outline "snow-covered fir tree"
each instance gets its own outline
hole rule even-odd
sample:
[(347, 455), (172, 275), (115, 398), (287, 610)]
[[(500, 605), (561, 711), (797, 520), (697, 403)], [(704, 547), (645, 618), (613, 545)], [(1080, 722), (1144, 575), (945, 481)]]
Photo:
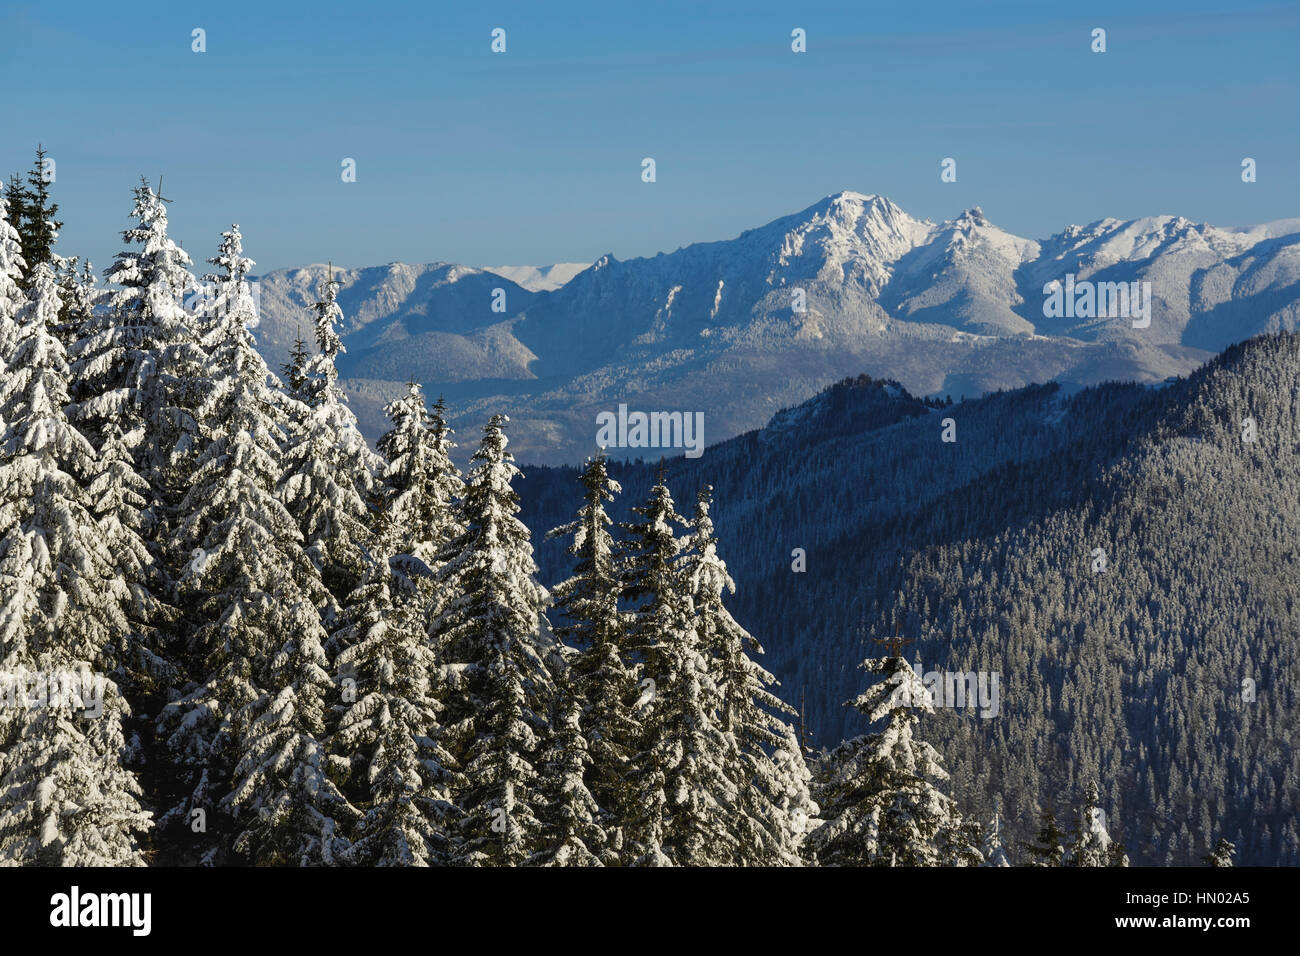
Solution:
[(918, 719), (915, 712), (934, 713), (929, 694), (921, 679), (902, 656), (865, 660), (862, 668), (883, 678), (852, 702), (878, 730), (842, 743), (829, 754), (813, 794), (822, 810), (823, 823), (809, 836), (809, 844), (821, 865), (934, 866), (955, 860), (963, 846), (962, 821), (951, 798), (936, 786), (948, 777), (937, 750), (912, 734)]
[(130, 711), (110, 675), (116, 668), (118, 651), (130, 643), (128, 570), (107, 545), (87, 504), (86, 480), (94, 471), (94, 449), (67, 418), (69, 372), (65, 351), (55, 333), (60, 307), (55, 280), (47, 263), (33, 269), (30, 298), (18, 316), (18, 334), (9, 371), (0, 382), (0, 408), (8, 425), (0, 447), (0, 669), (7, 680), (32, 674), (38, 682), (71, 680), (75, 693), (50, 695), (21, 707), (0, 707), (0, 863), (47, 865), (135, 865), (143, 862), (139, 840), (153, 822), (141, 805), (139, 784), (125, 764), (135, 748), (122, 734)]
[[(576, 691), (569, 669), (561, 659), (551, 666), (555, 676), (554, 703), (547, 732), (537, 763), (540, 774), (541, 807), (539, 814), (543, 827), (540, 837), (541, 848), (530, 859), (530, 863), (553, 866), (602, 866), (608, 840), (605, 828), (606, 818), (587, 784), (586, 779), (592, 762), (586, 737), (581, 726), (582, 701)], [(557, 652), (552, 659), (562, 657)]]
[(630, 860), (639, 865), (713, 865), (733, 861), (738, 847), (732, 824), (739, 800), (736, 783), (726, 775), (727, 757), (733, 750), (721, 725), (722, 699), (695, 626), (690, 584), (681, 566), (680, 553), (684, 545), (674, 529), (683, 524), (661, 472), (646, 504), (633, 510), (639, 519), (627, 525), (623, 592), (632, 605), (627, 644), (643, 661), (641, 683), (642, 733), (628, 771), (638, 815), (629, 822)]
[(1099, 805), (1099, 794), (1095, 782), (1089, 781), (1085, 787), (1083, 804), (1080, 810), (1071, 844), (1063, 857), (1063, 864), (1069, 866), (1086, 867), (1127, 866), (1128, 860), (1122, 845), (1112, 839), (1106, 827), (1106, 815)]
[(235, 818), (234, 850), (260, 865), (331, 865), (346, 859), (351, 847), (345, 835), (360, 815), (331, 778), (325, 740), (327, 701), (335, 688), (328, 674), (320, 624), (311, 618), (314, 608), (297, 606), (298, 619), (272, 660), (267, 682), (271, 691), (242, 710), (248, 719), (236, 718), (240, 729), (240, 757), (234, 771), (236, 786), (223, 802)]
[(984, 856), (979, 848), (983, 841), (982, 829), (977, 820), (957, 818), (952, 824), (940, 828), (935, 840), (939, 853), (939, 865), (957, 867), (978, 867), (984, 865)]
[(800, 743), (798, 732), (791, 724), (781, 721), (778, 729), (782, 732), (782, 740), (774, 749), (771, 759), (775, 772), (774, 779), (776, 784), (772, 789), (775, 797), (769, 798), (772, 808), (784, 814), (788, 821), (782, 835), (788, 839), (787, 850), (792, 846), (798, 854), (792, 857), (787, 853), (781, 858), (780, 865), (801, 865), (806, 859), (804, 848), (808, 834), (821, 823), (820, 809), (812, 796), (813, 772), (805, 758), (805, 749)]
[(335, 661), (342, 677), (342, 715), (332, 744), (353, 778), (345, 789), (354, 804), (364, 812), (348, 859), (367, 865), (396, 866), (446, 864), (455, 858), (450, 832), (460, 819), (452, 791), (461, 781), (443, 744), (439, 714), (442, 708), (434, 693), (434, 677), (439, 664), (421, 624), (422, 607), (410, 593), (394, 595), (389, 561), (379, 558), (343, 608), (342, 627), (336, 635), (343, 649)]
[(167, 645), (169, 629), (176, 619), (175, 608), (160, 596), (169, 592), (168, 578), (143, 538), (144, 512), (149, 500), (149, 484), (135, 471), (131, 450), (140, 441), (136, 435), (125, 435), (111, 421), (102, 428), (102, 440), (86, 485), (87, 507), (96, 520), (104, 544), (115, 557), (131, 600), (124, 606), (131, 629), (116, 648), (117, 676), (128, 699), (139, 707), (148, 699), (156, 700), (174, 683), (179, 671)]
[(1235, 844), (1220, 836), (1211, 852), (1202, 859), (1210, 867), (1230, 867), (1234, 866)]
[[(22, 279), (26, 266), (22, 251), (22, 230), (28, 199), (26, 190), (16, 173), (11, 175), (0, 192), (0, 197), (5, 207), (3, 219), (12, 231), (12, 237), (17, 244), (10, 256), (22, 263), (23, 268), (19, 271), (18, 278), (20, 291), (23, 285)], [(0, 226), (0, 232), (5, 231)], [(1, 251), (0, 255), (7, 255)]]
[(520, 506), (511, 481), (520, 474), (507, 450), (506, 416), (496, 414), (486, 425), (468, 477), (461, 512), (465, 530), (447, 549), (448, 558), (437, 571), (437, 582), (448, 597), (440, 613), (429, 623), (429, 634), (440, 660), (441, 695), (446, 707), (443, 717), (453, 756), (466, 779), (456, 801), (466, 814), (459, 828), (460, 860), (476, 865), (525, 863), (542, 841), (538, 743), (545, 739), (554, 686), (547, 662), (555, 644), (544, 613), (549, 594), (538, 582), (528, 530), (516, 516)]
[(1000, 828), (1000, 814), (995, 813), (993, 820), (988, 829), (982, 848), (983, 866), (988, 867), (1010, 867), (1010, 862), (1003, 846)]
[(156, 552), (148, 547), (155, 496), (147, 480), (137, 470), (135, 452), (144, 445), (145, 427), (139, 418), (122, 408), (123, 415), (114, 414), (112, 398), (126, 394), (118, 391), (92, 415), (94, 388), (114, 378), (113, 362), (127, 356), (123, 350), (110, 349), (106, 355), (95, 352), (94, 344), (121, 340), (113, 316), (96, 312), (105, 295), (98, 290), (91, 265), (76, 258), (56, 258), (61, 299), (66, 294), (55, 333), (68, 349), (69, 357), (81, 356), (72, 366), (71, 394), (90, 401), (70, 404), (68, 412), (81, 432), (98, 445), (95, 466), (87, 484), (88, 506), (98, 522), (106, 543), (126, 570), (126, 583), (133, 597), (127, 611), (132, 624), (129, 645), (121, 649), (118, 678), (127, 697), (140, 712), (148, 700), (153, 704), (178, 675), (166, 647), (174, 612), (166, 600), (171, 588), (170, 579)]
[[(122, 762), (128, 750), (122, 727), (131, 712), (111, 682), (102, 681), (85, 661), (71, 661), (52, 648), (16, 670), (6, 663), (7, 675), (35, 674), (35, 679), (68, 679), (71, 686), (101, 688), (103, 704), (78, 691), (53, 703), (46, 701), (0, 719), (0, 866), (144, 866), (142, 839), (154, 823), (141, 804), (141, 789), (134, 775)], [(14, 583), (7, 570), (10, 565), (35, 555), (20, 555), (21, 549), (8, 538), (0, 546), (0, 582), (7, 588)]]
[(9, 198), (0, 196), (0, 374), (4, 373), (12, 356), (12, 351), (17, 341), (17, 316), (26, 299), (21, 287), (25, 264), (22, 258), (19, 235), (9, 220)]
[(338, 604), (359, 585), (368, 569), (368, 548), (373, 522), (370, 505), (376, 492), (376, 475), (382, 470), (382, 461), (369, 449), (338, 382), (337, 359), (345, 351), (336, 329), (343, 317), (337, 299), (339, 284), (331, 274), (321, 288), (321, 299), (313, 305), (318, 353), (309, 360), (300, 392), (303, 400), (291, 403), (290, 437), (285, 454), (285, 474), (279, 487), (282, 499), (298, 523), (308, 552)]
[(62, 305), (59, 324), (55, 330), (66, 349), (72, 349), (82, 329), (92, 316), (97, 305), (103, 297), (103, 292), (97, 288), (95, 275), (88, 260), (83, 262), (79, 257), (55, 257), (54, 268)]
[(153, 489), (153, 521), (160, 526), (188, 489), (199, 449), (198, 407), (208, 398), (210, 362), (198, 339), (195, 319), (184, 309), (185, 296), (197, 288), (188, 256), (169, 236), (165, 203), (144, 180), (134, 191), (135, 201), (131, 215), (138, 223), (122, 233), (125, 241), (135, 247), (119, 253), (105, 277), (118, 288), (109, 295), (103, 321), (92, 320), (74, 348), (82, 424), (90, 426), (94, 441), (102, 424), (115, 419), (124, 434), (140, 436), (141, 444), (133, 450), (137, 469)]
[[(194, 679), (184, 696), (166, 707), (160, 720), (176, 770), (178, 787), (171, 817), (189, 824), (195, 810), (213, 817), (229, 792), (236, 761), (253, 747), (253, 741), (280, 740), (274, 716), (253, 724), (274, 700), (273, 714), (282, 714), (287, 702), (278, 697), (303, 677), (282, 663), (271, 665), (287, 638), (292, 655), (319, 664), (316, 652), (326, 638), (318, 610), (329, 598), (317, 571), (304, 552), (296, 523), (275, 494), (284, 428), (269, 369), (255, 348), (250, 326), (256, 321), (245, 276), (253, 262), (244, 257), (237, 227), (224, 234), (218, 255), (211, 261), (220, 268), (215, 318), (206, 343), (218, 372), (201, 412), (203, 448), (190, 491), (181, 502), (167, 548), (182, 569), (177, 584), (187, 626), (186, 659)], [(305, 760), (313, 760), (323, 730), (322, 713), (297, 713), (288, 719), (304, 721), (297, 733), (318, 738), (304, 742)], [(235, 806), (273, 804), (276, 796), (244, 790)], [(212, 820), (209, 831), (222, 835), (221, 821)], [(317, 785), (309, 766), (303, 779)], [(283, 841), (267, 836), (285, 854)]]
[[(810, 800), (808, 793), (809, 774), (797, 746), (791, 748), (792, 730), (782, 717), (796, 712), (770, 690), (778, 684), (775, 677), (750, 656), (763, 653), (760, 644), (732, 616), (723, 603), (723, 592), (735, 592), (735, 585), (716, 549), (718, 544), (711, 515), (712, 487), (707, 485), (699, 492), (683, 571), (693, 603), (695, 629), (705, 661), (719, 695), (719, 721), (726, 743), (724, 772), (739, 800), (730, 816), (736, 845), (733, 863), (745, 865), (793, 865), (799, 863), (802, 827)], [(779, 750), (783, 759), (779, 765), (774, 757)]]
[(626, 621), (619, 607), (621, 580), (616, 566), (615, 545), (610, 529), (612, 521), (604, 508), (622, 489), (609, 475), (604, 453), (588, 459), (580, 480), (583, 490), (582, 503), (573, 520), (549, 532), (548, 537), (571, 537), (567, 551), (575, 560), (573, 575), (552, 589), (556, 636), (577, 648), (568, 670), (572, 697), (577, 701), (589, 765), (584, 777), (604, 819), (608, 837), (604, 853), (605, 862), (617, 863), (623, 845), (621, 821), (631, 818), (637, 809), (627, 778), (630, 756), (636, 751), (641, 737), (640, 710), (634, 707), (638, 696), (637, 661), (626, 644)]
[(385, 412), (393, 427), (378, 440), (377, 449), (385, 461), (381, 487), (380, 521), (392, 537), (391, 544), (399, 560), (410, 558), (419, 563), (408, 568), (407, 575), (419, 581), (437, 569), (438, 557), (452, 540), (463, 531), (456, 518), (455, 507), (463, 493), (464, 482), (449, 455), (454, 445), (444, 417), (445, 407), (440, 399), (431, 415), (427, 407), (421, 386), (413, 382), (408, 384), (406, 394), (385, 407)]

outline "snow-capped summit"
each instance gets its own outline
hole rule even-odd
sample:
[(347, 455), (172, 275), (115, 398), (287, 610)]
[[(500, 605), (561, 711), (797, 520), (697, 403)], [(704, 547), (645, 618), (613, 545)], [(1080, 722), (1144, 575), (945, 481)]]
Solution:
[[(780, 407), (795, 405), (832, 381), (861, 373), (896, 379), (915, 394), (966, 395), (1053, 379), (1079, 384), (1108, 379), (1156, 381), (1188, 371), (1214, 351), (1266, 329), (1296, 327), (1300, 220), (1224, 229), (1173, 216), (1099, 220), (1036, 241), (1006, 232), (976, 205), (941, 223), (915, 218), (882, 195), (842, 191), (730, 239), (695, 243), (650, 257), (619, 260), (612, 252), (587, 265), (475, 268), (444, 263), (336, 270), (347, 354), (339, 361), (342, 374), (353, 382), (353, 406), (372, 437), (381, 422), (379, 410), (411, 378), (446, 396), (456, 416), (478, 425), (490, 411), (508, 410), (529, 424), (515, 433), (521, 461), (579, 460), (591, 450), (594, 414), (618, 406), (705, 411), (710, 443), (759, 425)], [(1046, 315), (1044, 289), (1071, 276), (1077, 281), (1150, 284), (1153, 312), (1150, 327), (1135, 330), (1128, 318)], [(328, 267), (317, 265), (262, 276), (260, 344), (273, 363), (281, 362)]]

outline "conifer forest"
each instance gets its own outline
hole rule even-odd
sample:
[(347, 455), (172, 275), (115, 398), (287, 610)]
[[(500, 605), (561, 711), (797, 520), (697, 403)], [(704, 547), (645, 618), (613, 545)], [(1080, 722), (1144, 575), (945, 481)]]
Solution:
[[(808, 925), (815, 908), (864, 889), (867, 918), (907, 932), (1023, 940), (1147, 927), (1211, 932), (1285, 925), (1278, 869), (1300, 866), (1300, 136), (1293, 121), (1300, 8), (1261, 0), (1118, 3), (748, 4), (376, 4), (44, 5), (15, 0), (0, 18), (0, 869), (6, 920), (188, 944), (199, 925), (249, 946), (265, 923), (303, 943), (300, 913), (316, 913), (333, 946), (444, 920), (536, 934), (524, 902), (597, 936), (667, 939), (678, 924), (645, 904), (663, 890), (620, 882), (732, 869), (724, 891), (760, 911), (746, 926)], [(706, 896), (672, 883), (679, 910), (711, 911)], [(636, 892), (643, 926), (616, 897)]]

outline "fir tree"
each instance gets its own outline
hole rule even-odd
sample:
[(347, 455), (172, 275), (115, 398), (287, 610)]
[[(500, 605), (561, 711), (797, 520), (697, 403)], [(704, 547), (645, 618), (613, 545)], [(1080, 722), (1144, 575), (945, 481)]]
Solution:
[[(731, 815), (737, 847), (735, 863), (754, 865), (790, 865), (799, 862), (799, 847), (803, 837), (799, 824), (811, 801), (807, 791), (809, 775), (797, 745), (791, 748), (792, 729), (780, 715), (792, 715), (796, 712), (769, 689), (777, 685), (775, 677), (750, 657), (764, 652), (755, 638), (734, 620), (722, 601), (724, 592), (735, 592), (735, 585), (717, 551), (718, 543), (711, 516), (712, 488), (707, 485), (699, 492), (685, 568), (695, 613), (695, 629), (719, 695), (720, 727), (726, 738), (725, 773), (740, 801)], [(779, 766), (774, 757), (779, 749), (783, 760)]]
[(993, 821), (984, 840), (982, 854), (984, 862), (980, 865), (987, 867), (1009, 867), (1010, 863), (1008, 859), (1001, 839), (999, 815), (995, 813)]
[(1113, 841), (1107, 830), (1104, 811), (1098, 806), (1099, 794), (1095, 782), (1089, 781), (1085, 788), (1084, 801), (1078, 817), (1072, 842), (1063, 859), (1063, 864), (1068, 866), (1085, 867), (1126, 866), (1128, 861), (1122, 845)]
[(604, 862), (617, 863), (622, 846), (621, 822), (632, 817), (636, 808), (627, 778), (630, 757), (635, 751), (641, 734), (640, 715), (633, 705), (638, 696), (637, 663), (625, 641), (625, 621), (618, 604), (621, 581), (616, 565), (615, 548), (605, 507), (622, 489), (608, 474), (606, 457), (602, 454), (587, 460), (581, 479), (584, 500), (573, 521), (551, 531), (547, 537), (571, 536), (568, 552), (576, 559), (573, 576), (551, 590), (558, 617), (554, 634), (578, 649), (570, 667), (571, 694), (579, 707), (588, 765), (585, 778), (609, 831)]
[(1236, 849), (1235, 844), (1220, 836), (1211, 852), (1201, 859), (1210, 867), (1233, 867)]
[(336, 359), (345, 351), (335, 327), (343, 318), (337, 302), (338, 283), (332, 276), (323, 284), (321, 299), (313, 306), (319, 352), (307, 365), (302, 402), (295, 402), (289, 442), (285, 454), (285, 474), (278, 489), (282, 499), (299, 524), (307, 550), (336, 602), (341, 603), (359, 584), (367, 570), (368, 548), (372, 522), (370, 507), (380, 460), (369, 450), (338, 382)]
[(17, 316), (26, 299), (21, 287), (25, 264), (21, 254), (20, 236), (12, 224), (14, 201), (11, 189), (4, 197), (0, 197), (0, 375), (8, 367), (18, 336)]
[(980, 824), (975, 820), (966, 820), (955, 815), (953, 821), (941, 827), (936, 837), (936, 843), (940, 856), (940, 865), (958, 867), (978, 867), (984, 865), (984, 855), (978, 848), (983, 840)]
[(190, 485), (198, 444), (199, 427), (195, 411), (208, 396), (210, 363), (198, 340), (194, 324), (182, 305), (185, 293), (196, 284), (187, 268), (191, 259), (167, 235), (167, 216), (163, 200), (143, 181), (135, 190), (132, 214), (139, 224), (123, 232), (124, 240), (142, 248), (119, 253), (105, 277), (120, 288), (110, 295), (105, 316), (90, 321), (73, 350), (80, 384), (79, 413), (94, 439), (106, 421), (116, 419), (124, 434), (141, 436), (141, 445), (133, 449), (137, 470), (152, 488), (151, 526), (163, 523)]
[(145, 713), (144, 700), (157, 698), (174, 683), (179, 673), (166, 645), (166, 627), (175, 620), (175, 609), (160, 597), (169, 587), (165, 574), (142, 537), (143, 511), (149, 501), (149, 487), (134, 469), (130, 448), (138, 446), (139, 436), (123, 434), (114, 422), (105, 425), (102, 439), (86, 489), (88, 510), (95, 518), (104, 543), (123, 570), (130, 599), (125, 608), (131, 626), (129, 640), (118, 647), (120, 666), (117, 675), (129, 700), (135, 704), (137, 713)]
[(1035, 842), (1024, 845), (1023, 849), (1030, 858), (1029, 865), (1041, 867), (1062, 867), (1065, 854), (1064, 845), (1066, 834), (1058, 825), (1055, 814), (1050, 807), (1044, 807), (1040, 813), (1040, 827)]
[(541, 776), (542, 808), (540, 815), (544, 829), (542, 838), (543, 848), (532, 856), (530, 863), (554, 866), (602, 866), (608, 840), (604, 827), (602, 811), (586, 782), (592, 761), (581, 725), (581, 703), (568, 668), (560, 665), (554, 668), (557, 672), (555, 702), (548, 733), (538, 761)]
[(820, 809), (812, 797), (813, 774), (805, 757), (805, 749), (800, 743), (798, 731), (791, 725), (782, 721), (779, 728), (783, 731), (783, 739), (774, 749), (771, 760), (776, 772), (775, 777), (777, 784), (773, 789), (777, 796), (771, 799), (771, 805), (785, 816), (786, 822), (781, 834), (788, 842), (783, 846), (781, 865), (801, 865), (807, 858), (806, 848), (807, 835), (820, 824)]
[(22, 259), (23, 237), (24, 224), (27, 217), (27, 210), (30, 200), (27, 190), (17, 173), (11, 173), (8, 181), (4, 186), (2, 197), (7, 207), (7, 219), (19, 244), (16, 258)]
[(82, 262), (79, 257), (74, 256), (69, 258), (55, 257), (55, 270), (61, 298), (63, 304), (56, 332), (66, 349), (71, 349), (77, 340), (81, 330), (92, 319), (96, 305), (102, 297), (101, 292), (96, 287), (96, 279), (88, 261)]
[[(105, 698), (90, 709), (103, 711), (90, 717), (80, 694), (57, 704), (47, 702), (0, 720), (0, 865), (92, 867), (145, 865), (141, 839), (152, 828), (152, 817), (141, 807), (141, 790), (135, 777), (122, 763), (128, 749), (121, 730), (130, 711), (110, 681), (100, 684)], [(72, 681), (82, 688), (98, 680), (84, 661), (71, 662), (54, 652), (39, 655), (30, 671), (39, 679), (76, 674)], [(0, 565), (7, 565), (17, 552), (11, 539), (5, 539)], [(11, 676), (28, 673), (27, 668), (6, 671)], [(5, 586), (12, 584), (7, 572), (0, 571)]]
[(934, 712), (925, 685), (901, 656), (868, 660), (862, 665), (867, 671), (884, 677), (852, 703), (881, 729), (843, 743), (827, 757), (825, 772), (814, 791), (824, 822), (808, 837), (819, 862), (824, 865), (931, 866), (952, 862), (955, 853), (953, 830), (962, 823), (951, 799), (939, 790), (935, 782), (947, 779), (938, 752), (926, 742), (914, 739), (915, 711)]
[(20, 231), (22, 238), (22, 254), (32, 279), (28, 286), (34, 285), (34, 271), (38, 265), (45, 264), (53, 270), (55, 266), (54, 246), (63, 223), (55, 219), (59, 207), (51, 200), (49, 186), (52, 180), (46, 167), (47, 155), (42, 145), (38, 144), (36, 151), (36, 161), (27, 175), (27, 186), (25, 190)]
[(476, 865), (518, 864), (527, 860), (541, 843), (538, 743), (545, 738), (553, 685), (546, 660), (554, 644), (543, 612), (549, 596), (537, 580), (528, 529), (517, 519), (518, 496), (510, 484), (519, 473), (506, 449), (505, 416), (496, 414), (483, 429), (483, 437), (473, 459), (461, 511), (465, 529), (447, 550), (448, 560), (438, 569), (437, 580), (447, 598), (444, 608), (429, 624), (429, 633), (443, 666), (445, 717), (453, 753), (467, 780), (457, 800), (466, 815), (459, 828), (461, 861)]
[[(270, 808), (286, 792), (266, 789), (288, 783), (276, 774), (291, 767), (304, 774), (299, 784), (317, 786), (312, 763), (318, 756), (324, 713), (297, 712), (280, 721), (299, 693), (309, 700), (319, 690), (311, 666), (321, 664), (316, 652), (326, 637), (317, 609), (329, 599), (316, 570), (303, 551), (298, 527), (273, 491), (281, 474), (280, 451), (285, 428), (269, 371), (255, 348), (250, 326), (255, 318), (245, 276), (253, 263), (242, 255), (242, 240), (236, 226), (224, 234), (219, 254), (211, 261), (220, 268), (216, 319), (206, 342), (219, 373), (199, 415), (204, 424), (203, 448), (191, 488), (178, 507), (176, 526), (166, 547), (182, 570), (176, 583), (188, 624), (187, 658), (196, 679), (183, 697), (167, 707), (160, 721), (180, 780), (170, 819), (188, 819), (195, 810), (213, 813), (227, 795), (237, 759), (243, 754), (241, 794), (224, 806)], [(334, 842), (315, 847), (283, 835), (282, 827), (296, 827), (314, 812), (310, 805), (257, 824), (261, 829), (244, 831), (243, 847), (259, 843), (274, 847), (281, 862), (296, 861), (300, 853), (330, 856)], [(295, 760), (259, 777), (253, 754), (262, 756), (273, 743), (293, 743)], [(326, 802), (332, 797), (326, 786), (319, 794)], [(285, 660), (274, 664), (278, 649)]]
[(326, 701), (333, 689), (314, 608), (297, 605), (295, 628), (284, 632), (290, 635), (273, 659), (268, 682), (273, 691), (244, 708), (239, 761), (235, 768), (236, 786), (222, 804), (231, 809), (236, 827), (233, 849), (260, 865), (333, 865), (346, 859), (351, 848), (345, 834), (359, 816), (328, 774), (328, 756), (324, 745)]
[[(153, 823), (139, 803), (140, 786), (124, 763), (135, 751), (121, 729), (129, 711), (112, 679), (102, 676), (116, 669), (117, 649), (129, 643), (127, 571), (105, 544), (88, 506), (84, 484), (94, 465), (94, 449), (66, 418), (69, 373), (65, 352), (54, 332), (61, 303), (49, 265), (42, 263), (32, 272), (32, 298), (21, 311), (12, 369), (0, 384), (0, 407), (8, 424), (0, 455), (0, 591), (0, 673), (36, 676), (40, 679), (75, 677), (80, 712), (68, 713), (62, 698), (22, 709), (0, 709), (0, 862), (45, 865), (129, 865), (142, 863), (139, 838)], [(97, 683), (92, 706), (86, 706), (86, 687)]]
[(664, 482), (662, 472), (646, 504), (633, 510), (641, 518), (627, 526), (630, 542), (626, 549), (624, 593), (633, 606), (627, 641), (630, 648), (643, 659), (643, 731), (629, 771), (639, 815), (629, 825), (637, 865), (716, 865), (734, 859), (737, 843), (730, 824), (738, 799), (735, 785), (723, 770), (730, 748), (719, 717), (721, 699), (696, 631), (689, 582), (681, 571), (679, 555), (683, 545), (672, 527), (684, 523)]
[(413, 382), (408, 384), (406, 394), (384, 408), (393, 427), (378, 440), (377, 449), (386, 462), (382, 480), (382, 519), (392, 529), (394, 550), (401, 559), (411, 558), (419, 563), (412, 573), (425, 578), (438, 568), (438, 556), (463, 529), (456, 521), (453, 508), (463, 493), (463, 481), (450, 457), (451, 433), (443, 417), (444, 407), (440, 399), (432, 416), (426, 406), (421, 386)]
[(451, 791), (460, 780), (452, 769), (452, 759), (443, 746), (439, 717), (441, 705), (434, 695), (433, 676), (439, 664), (419, 623), (419, 605), (409, 599), (405, 607), (395, 602), (388, 562), (382, 559), (373, 565), (368, 578), (350, 597), (342, 615), (343, 626), (338, 635), (344, 648), (336, 660), (340, 669), (355, 685), (345, 685), (344, 709), (333, 744), (347, 764), (356, 767), (356, 782), (350, 790), (353, 800), (364, 812), (349, 859), (369, 865), (400, 866), (448, 863), (455, 857), (448, 833), (459, 817)]
[(280, 366), (288, 394), (299, 401), (305, 400), (305, 393), (303, 389), (307, 382), (307, 368), (311, 357), (306, 342), (299, 333), (295, 338), (294, 343), (289, 354), (289, 360)]

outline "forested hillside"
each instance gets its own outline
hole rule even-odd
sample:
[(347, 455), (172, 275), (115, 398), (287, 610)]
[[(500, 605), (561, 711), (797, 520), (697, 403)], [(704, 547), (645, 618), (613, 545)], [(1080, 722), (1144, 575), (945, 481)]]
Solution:
[[(962, 807), (985, 818), (1000, 806), (1010, 843), (1031, 839), (1039, 807), (1071, 805), (1094, 777), (1135, 862), (1184, 864), (1198, 861), (1220, 828), (1249, 863), (1299, 863), (1295, 692), (1300, 625), (1300, 456), (1300, 337), (1280, 333), (1235, 346), (1191, 376), (1162, 387), (1108, 384), (1066, 396), (1057, 385), (1035, 386), (935, 410), (893, 385), (863, 379), (839, 384), (754, 432), (667, 465), (668, 482), (683, 493), (706, 481), (717, 489), (716, 525), (738, 583), (736, 617), (763, 641), (785, 701), (806, 704), (809, 731), (826, 747), (863, 728), (862, 717), (842, 705), (860, 689), (857, 662), (874, 651), (869, 637), (892, 633), (896, 621), (924, 670), (1000, 673), (1000, 715), (941, 708), (927, 723), (927, 737), (945, 754)], [(571, 472), (527, 468), (525, 521), (543, 529)], [(611, 466), (632, 502), (644, 495), (652, 465)], [(544, 581), (554, 575), (555, 553), (540, 546)], [(806, 572), (797, 571), (796, 547), (806, 550)]]

